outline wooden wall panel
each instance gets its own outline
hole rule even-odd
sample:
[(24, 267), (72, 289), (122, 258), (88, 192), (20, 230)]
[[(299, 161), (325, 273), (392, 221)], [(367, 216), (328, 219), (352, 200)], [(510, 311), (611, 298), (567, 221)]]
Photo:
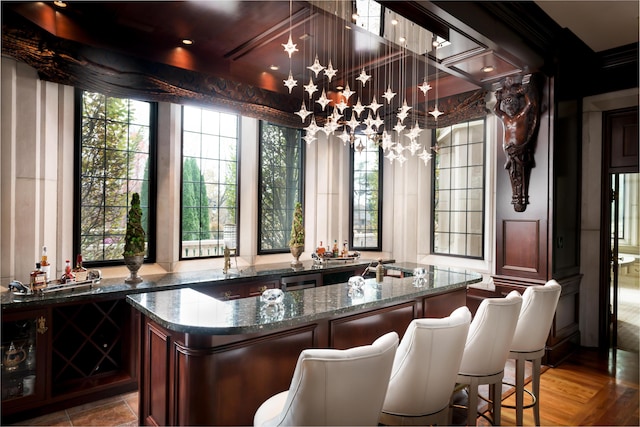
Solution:
[[(304, 327), (270, 335), (268, 339), (256, 338), (217, 348), (195, 349), (176, 345), (176, 377), (177, 385), (176, 419), (173, 425), (209, 425), (213, 419), (216, 425), (235, 425), (240, 419), (242, 425), (250, 425), (253, 421), (252, 416), (261, 403), (276, 392), (288, 389), (299, 356), (303, 349), (316, 347), (314, 338), (316, 326), (312, 324)], [(217, 392), (211, 393), (213, 383)]]
[(605, 127), (605, 138), (609, 139), (608, 144), (610, 148), (609, 157), (609, 173), (629, 173), (638, 172), (639, 154), (638, 110), (636, 106), (635, 108), (617, 110), (604, 113)]
[(143, 412), (148, 416), (143, 420), (145, 425), (169, 425), (169, 410), (170, 406), (169, 397), (172, 394), (168, 389), (170, 385), (170, 340), (170, 336), (164, 331), (156, 327), (152, 324), (145, 322), (147, 338), (146, 342), (150, 363), (146, 364), (146, 369), (144, 375), (144, 383), (143, 390), (150, 390), (149, 396), (144, 397), (140, 396), (141, 401), (147, 406)]
[(546, 236), (547, 230), (546, 221), (538, 219), (524, 220), (504, 219), (497, 233), (497, 271), (499, 275), (522, 277), (545, 280), (547, 272), (547, 240)]
[(330, 331), (330, 341), (329, 346), (332, 348), (344, 349), (361, 345), (368, 345), (384, 334), (395, 330), (401, 337), (404, 332), (411, 321), (417, 317), (418, 309), (415, 301), (412, 301), (384, 309), (367, 312), (331, 321), (329, 325)]

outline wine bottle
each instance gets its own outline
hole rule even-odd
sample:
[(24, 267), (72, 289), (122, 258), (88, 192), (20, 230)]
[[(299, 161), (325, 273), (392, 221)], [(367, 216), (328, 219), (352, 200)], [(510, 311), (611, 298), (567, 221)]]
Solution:
[(47, 252), (47, 248), (48, 247), (44, 246), (42, 248), (42, 252), (40, 264), (40, 269), (45, 275), (45, 282), (51, 281), (50, 280), (50, 264), (48, 261)]
[(74, 273), (76, 283), (77, 282), (82, 282), (87, 280), (87, 277), (88, 273), (87, 269), (83, 267), (83, 261), (82, 254), (78, 254), (77, 256), (76, 263), (75, 267), (72, 270), (73, 275)]
[(75, 281), (75, 277), (72, 271), (70, 260), (66, 260), (65, 263), (65, 271), (63, 275), (61, 277), (60, 282), (63, 284), (67, 284), (72, 283)]
[(42, 289), (46, 287), (46, 277), (45, 273), (41, 269), (41, 264), (36, 262), (36, 269), (30, 273), (30, 287), (32, 291), (36, 291)]

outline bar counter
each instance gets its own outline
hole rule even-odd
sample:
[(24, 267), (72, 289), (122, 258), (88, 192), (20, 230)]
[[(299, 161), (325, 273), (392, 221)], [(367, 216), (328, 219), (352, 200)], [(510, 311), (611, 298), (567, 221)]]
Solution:
[(368, 310), (406, 300), (466, 288), (467, 285), (481, 281), (481, 275), (467, 271), (434, 267), (430, 267), (425, 284), (419, 287), (414, 286), (414, 277), (399, 278), (386, 276), (383, 283), (377, 284), (375, 279), (367, 279), (361, 293), (350, 293), (348, 283), (306, 289), (284, 293), (284, 299), (281, 304), (271, 305), (261, 302), (260, 297), (245, 298), (229, 301), (221, 301), (203, 294), (191, 288), (185, 288), (149, 293), (128, 295), (127, 301), (151, 320), (172, 331), (192, 334), (217, 335), (245, 334), (293, 326), (305, 322), (309, 322), (331, 315), (342, 315), (363, 310)]
[(241, 269), (233, 268), (226, 274), (220, 269), (216, 269), (186, 272), (178, 272), (159, 274), (145, 274), (144, 264), (139, 273), (143, 281), (136, 284), (128, 284), (124, 282), (124, 278), (104, 278), (90, 288), (79, 290), (65, 290), (57, 292), (46, 292), (42, 294), (20, 295), (6, 290), (0, 294), (0, 304), (3, 310), (10, 309), (45, 306), (58, 303), (80, 302), (86, 300), (121, 297), (132, 294), (154, 292), (159, 290), (176, 289), (188, 287), (231, 285), (249, 280), (258, 280), (279, 279), (285, 276), (299, 275), (311, 273), (330, 273), (356, 268), (364, 269), (368, 265), (375, 261), (368, 259), (359, 259), (347, 261), (337, 260), (318, 264), (310, 260), (302, 262), (300, 267), (293, 269), (289, 263), (277, 263), (248, 266)]
[[(251, 425), (255, 411), (262, 402), (272, 395), (287, 389), (300, 352), (306, 348), (345, 348), (368, 344), (388, 331), (396, 331), (401, 337), (412, 319), (422, 317), (445, 317), (456, 308), (466, 304), (466, 286), (481, 281), (481, 275), (460, 270), (425, 266), (428, 273), (425, 285), (416, 288), (413, 277), (396, 278), (388, 276), (378, 285), (374, 279), (366, 279), (362, 293), (352, 296), (347, 283), (343, 283), (285, 292), (283, 301), (279, 306), (267, 305), (259, 296), (228, 301), (222, 301), (193, 289), (177, 289), (127, 295), (127, 302), (142, 314), (142, 329), (140, 347), (139, 425)], [(408, 265), (396, 265), (397, 269), (408, 271), (412, 267)]]

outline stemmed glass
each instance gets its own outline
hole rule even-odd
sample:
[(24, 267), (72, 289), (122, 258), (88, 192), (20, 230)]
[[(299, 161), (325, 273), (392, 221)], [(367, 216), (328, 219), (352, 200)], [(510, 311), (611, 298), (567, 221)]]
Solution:
[(415, 287), (421, 287), (425, 285), (426, 281), (425, 279), (426, 275), (426, 269), (422, 267), (417, 267), (419, 268), (414, 268), (413, 273), (414, 279), (413, 283)]

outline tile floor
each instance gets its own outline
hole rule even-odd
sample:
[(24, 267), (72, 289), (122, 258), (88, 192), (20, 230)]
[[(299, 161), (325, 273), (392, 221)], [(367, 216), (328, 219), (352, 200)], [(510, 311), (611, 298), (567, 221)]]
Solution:
[(78, 406), (56, 412), (24, 421), (13, 425), (28, 426), (138, 426), (138, 392), (134, 392), (125, 394)]

